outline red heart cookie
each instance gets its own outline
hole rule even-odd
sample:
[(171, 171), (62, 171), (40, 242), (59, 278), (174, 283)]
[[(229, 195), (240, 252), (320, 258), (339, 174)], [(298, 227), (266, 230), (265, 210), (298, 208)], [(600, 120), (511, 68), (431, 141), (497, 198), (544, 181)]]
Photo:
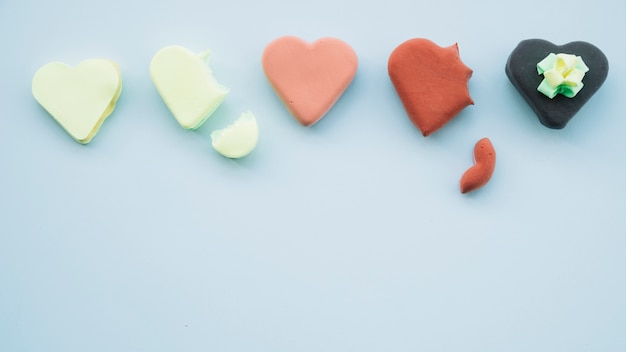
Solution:
[(468, 81), (472, 74), (472, 70), (465, 65), (460, 58), (457, 44), (443, 48), (426, 39), (416, 38), (407, 41), (398, 46), (391, 54), (388, 61), (388, 70), (390, 78), (401, 100), (408, 115), (414, 124), (426, 137), (442, 127), (458, 114), (464, 107), (475, 104), (468, 93)]
[(276, 93), (296, 120), (305, 126), (312, 125), (321, 119), (331, 108), (350, 84), (356, 73), (358, 63), (358, 59), (354, 51), (347, 43), (335, 38), (323, 38), (309, 44), (298, 37), (286, 36), (277, 39), (266, 46), (262, 58), (262, 65), (266, 76)]
[(488, 138), (483, 138), (477, 142), (474, 148), (474, 155), (475, 165), (469, 168), (463, 175), (460, 181), (460, 189), (462, 193), (470, 192), (484, 186), (490, 179), (495, 169), (496, 155), (495, 150), (491, 142)]

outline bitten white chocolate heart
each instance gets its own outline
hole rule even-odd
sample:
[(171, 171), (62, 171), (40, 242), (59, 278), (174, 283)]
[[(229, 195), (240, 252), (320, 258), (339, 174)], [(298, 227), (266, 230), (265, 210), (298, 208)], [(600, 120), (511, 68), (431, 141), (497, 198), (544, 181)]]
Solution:
[(182, 127), (193, 130), (201, 126), (206, 120), (219, 106), (225, 98), (229, 90), (216, 81), (208, 65), (209, 50), (200, 54), (196, 54), (185, 48), (178, 46), (170, 46), (162, 49), (155, 54), (150, 65), (150, 72), (152, 80), (163, 100)]
[(73, 68), (61, 62), (55, 62), (44, 65), (35, 73), (32, 83), (32, 94), (41, 106), (79, 143), (86, 144), (95, 136), (104, 121), (112, 112), (121, 93), (122, 86), (121, 73), (118, 66), (115, 62), (104, 59), (91, 59), (82, 62)]

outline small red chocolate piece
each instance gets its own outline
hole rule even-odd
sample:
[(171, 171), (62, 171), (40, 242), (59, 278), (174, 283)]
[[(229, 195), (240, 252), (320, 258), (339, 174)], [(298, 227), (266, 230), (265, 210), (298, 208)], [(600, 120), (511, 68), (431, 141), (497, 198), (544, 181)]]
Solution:
[(457, 44), (444, 48), (440, 47), (428, 39), (416, 38), (400, 44), (391, 54), (388, 61), (388, 73), (408, 115), (414, 124), (426, 137), (442, 127), (458, 114), (464, 107), (475, 104), (469, 94), (468, 83), (473, 71), (461, 61)]
[(495, 168), (496, 154), (492, 144), (488, 138), (483, 138), (477, 142), (474, 148), (474, 157), (475, 165), (469, 168), (463, 175), (460, 181), (460, 187), (461, 193), (467, 193), (475, 190), (485, 185), (490, 180)]

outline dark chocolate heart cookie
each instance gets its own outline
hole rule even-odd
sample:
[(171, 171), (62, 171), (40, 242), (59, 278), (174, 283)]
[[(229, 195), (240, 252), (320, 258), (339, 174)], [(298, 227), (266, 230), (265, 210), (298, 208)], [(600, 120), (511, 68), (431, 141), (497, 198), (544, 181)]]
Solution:
[[(581, 41), (571, 42), (564, 45), (556, 45), (548, 41), (539, 39), (528, 39), (520, 42), (510, 55), (507, 61), (505, 69), (507, 75), (512, 83), (536, 113), (541, 123), (549, 128), (558, 129), (564, 128), (570, 120), (595, 93), (604, 82), (608, 74), (608, 60), (601, 50), (589, 43)], [(537, 65), (551, 53), (556, 54), (568, 54), (579, 56), (589, 69), (584, 75), (582, 82), (582, 89), (571, 98), (558, 93), (553, 99), (538, 91), (538, 87), (544, 79), (544, 75), (538, 73)]]

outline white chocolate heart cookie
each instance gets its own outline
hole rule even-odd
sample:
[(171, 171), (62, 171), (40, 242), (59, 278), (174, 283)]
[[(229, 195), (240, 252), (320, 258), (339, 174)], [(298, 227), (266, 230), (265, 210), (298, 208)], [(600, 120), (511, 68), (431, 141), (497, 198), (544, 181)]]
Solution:
[(118, 66), (115, 62), (104, 59), (91, 59), (82, 62), (73, 68), (61, 62), (55, 62), (44, 65), (35, 73), (32, 83), (32, 94), (39, 104), (78, 142), (84, 144), (89, 143), (98, 131), (103, 122), (112, 112), (121, 93), (122, 86), (121, 73)]
[(222, 129), (211, 132), (212, 145), (214, 149), (222, 155), (229, 158), (240, 158), (246, 156), (254, 150), (257, 144), (259, 132), (257, 122), (255, 116), (249, 111), (243, 113), (234, 123)]
[(150, 65), (150, 72), (152, 80), (163, 100), (182, 127), (193, 130), (201, 126), (206, 120), (219, 106), (225, 98), (229, 90), (217, 82), (208, 66), (209, 52), (206, 51), (200, 54), (196, 54), (185, 48), (178, 46), (170, 46), (162, 49), (155, 54)]

